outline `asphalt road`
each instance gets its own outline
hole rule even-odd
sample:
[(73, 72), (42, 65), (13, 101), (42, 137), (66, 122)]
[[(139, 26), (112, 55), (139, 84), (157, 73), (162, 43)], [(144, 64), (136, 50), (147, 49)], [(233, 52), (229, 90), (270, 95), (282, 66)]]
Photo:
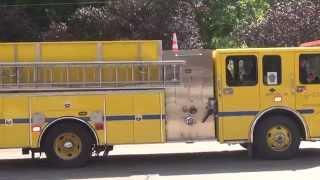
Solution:
[(210, 142), (201, 142), (192, 144), (176, 143), (161, 145), (143, 145), (117, 146), (108, 159), (92, 159), (86, 167), (75, 169), (58, 169), (50, 167), (44, 159), (37, 160), (33, 160), (28, 156), (21, 156), (19, 150), (0, 150), (0, 180), (15, 179), (113, 179), (143, 180), (174, 179), (220, 179), (269, 179), (288, 179), (292, 180), (297, 179), (302, 180), (317, 179), (320, 174), (320, 143), (303, 143), (297, 157), (291, 160), (276, 161), (252, 159), (247, 156), (247, 152), (238, 145), (228, 146)]

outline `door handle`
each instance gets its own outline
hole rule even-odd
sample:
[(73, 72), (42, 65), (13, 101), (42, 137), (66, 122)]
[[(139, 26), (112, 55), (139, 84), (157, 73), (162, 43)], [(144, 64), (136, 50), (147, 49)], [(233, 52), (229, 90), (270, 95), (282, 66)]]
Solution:
[(143, 115), (136, 115), (135, 117), (135, 121), (141, 121), (143, 119), (142, 116)]
[(233, 88), (224, 88), (223, 90), (223, 94), (228, 95), (232, 95), (234, 92)]
[(275, 88), (271, 88), (268, 90), (272, 93), (273, 93), (277, 90)]
[(296, 91), (298, 93), (303, 93), (306, 89), (306, 87), (304, 86), (297, 86)]

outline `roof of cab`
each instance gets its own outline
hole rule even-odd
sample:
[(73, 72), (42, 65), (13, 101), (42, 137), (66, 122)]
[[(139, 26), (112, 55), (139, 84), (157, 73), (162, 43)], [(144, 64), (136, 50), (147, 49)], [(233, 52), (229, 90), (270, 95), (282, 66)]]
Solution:
[(217, 49), (213, 52), (216, 54), (222, 54), (239, 53), (250, 53), (265, 52), (269, 52), (267, 53), (274, 52), (295, 52), (300, 51), (309, 52), (313, 51), (311, 52), (319, 51), (320, 53), (320, 47), (281, 47), (279, 48), (239, 48), (221, 49)]

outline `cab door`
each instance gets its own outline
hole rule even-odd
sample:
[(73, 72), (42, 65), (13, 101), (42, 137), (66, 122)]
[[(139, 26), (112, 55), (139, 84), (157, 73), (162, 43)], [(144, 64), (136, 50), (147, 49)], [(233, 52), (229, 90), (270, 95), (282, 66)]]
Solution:
[(222, 81), (221, 86), (222, 111), (219, 112), (219, 125), (221, 122), (222, 126), (223, 140), (227, 141), (230, 140), (244, 140), (248, 139), (249, 126), (252, 120), (259, 111), (260, 101), (259, 95), (258, 72), (258, 54), (253, 52), (252, 53), (240, 54), (225, 54), (221, 55), (220, 63), (222, 72), (221, 77)]
[(260, 55), (261, 61), (261, 65), (262, 69), (261, 78), (261, 109), (262, 111), (271, 107), (278, 106), (284, 107), (288, 107), (295, 110), (294, 104), (295, 106), (294, 77), (294, 55), (291, 53), (261, 53)]
[(320, 52), (309, 52), (307, 53), (297, 53), (296, 56), (295, 66), (296, 76), (296, 86), (297, 84), (296, 93), (296, 108), (302, 115), (307, 123), (311, 138), (319, 138), (320, 136), (320, 90), (319, 92), (320, 86)]

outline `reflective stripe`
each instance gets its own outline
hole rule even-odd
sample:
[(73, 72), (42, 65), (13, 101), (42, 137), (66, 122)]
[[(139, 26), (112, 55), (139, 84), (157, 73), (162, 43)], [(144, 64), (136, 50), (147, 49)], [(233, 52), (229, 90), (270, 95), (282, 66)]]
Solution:
[(128, 116), (124, 115), (122, 116), (106, 116), (106, 120), (108, 121), (112, 121), (127, 120), (134, 120), (135, 118), (135, 116), (131, 115), (126, 115)]
[(13, 123), (20, 124), (29, 123), (29, 119), (13, 119)]
[[(25, 118), (25, 119), (20, 118), (22, 119), (13, 119), (12, 123), (15, 124), (28, 124), (29, 123), (29, 119)], [(5, 122), (7, 121), (4, 119), (0, 119), (0, 124), (7, 124)]]
[[(109, 121), (113, 121), (130, 120), (135, 120), (135, 116), (133, 115), (121, 115), (119, 116), (106, 116), (106, 120)], [(160, 114), (156, 115), (150, 114), (152, 115), (142, 115), (142, 119), (145, 120), (152, 120), (161, 119), (161, 115)], [(20, 118), (22, 119), (13, 119), (13, 124), (27, 124), (29, 123), (29, 119), (25, 118), (25, 119)], [(48, 123), (49, 123), (57, 119), (58, 118), (46, 118), (45, 122)], [(75, 117), (81, 119), (88, 122), (90, 121), (90, 117)], [(0, 125), (3, 124), (5, 124), (5, 119), (0, 119)], [(166, 117), (166, 115), (162, 115), (162, 118), (165, 119)], [(70, 118), (74, 118), (72, 117), (65, 117), (66, 119)]]
[(218, 115), (219, 116), (223, 117), (228, 116), (254, 116), (258, 114), (260, 112), (256, 111), (239, 111), (235, 112), (219, 112)]
[[(260, 112), (256, 111), (237, 111), (233, 112), (220, 112), (219, 111), (218, 116), (222, 117), (235, 116), (254, 116), (258, 114)], [(120, 115), (118, 116), (106, 116), (106, 120), (108, 121), (112, 121), (131, 120), (135, 120), (135, 116), (133, 115)], [(142, 119), (145, 120), (152, 120), (161, 119), (161, 115), (159, 114), (150, 114), (146, 115), (142, 115)], [(29, 119), (25, 118), (26, 119), (20, 118), (22, 119), (13, 119), (13, 123), (16, 124), (24, 124), (29, 123)], [(312, 114), (315, 112), (314, 109), (301, 109), (296, 111), (300, 112), (298, 113), (305, 114)], [(78, 118), (88, 122), (89, 120), (90, 122), (90, 117), (76, 117)], [(58, 118), (46, 118), (46, 122), (48, 123), (53, 121), (57, 119)], [(0, 119), (0, 125), (5, 124), (5, 119)], [(162, 115), (162, 119), (166, 119), (166, 115)], [(66, 117), (64, 118), (69, 118), (67, 117)]]
[[(260, 112), (258, 111), (236, 111), (234, 112), (220, 112), (219, 111), (218, 116), (222, 117), (231, 116), (255, 116)], [(297, 110), (299, 113), (304, 114), (313, 114), (314, 112), (314, 110), (312, 109), (300, 109), (302, 110)]]
[(314, 109), (301, 109), (296, 111), (300, 112), (298, 113), (305, 114), (313, 114), (314, 113)]
[[(107, 121), (114, 121), (131, 120), (135, 120), (135, 115), (115, 115), (113, 116), (105, 116)], [(161, 119), (161, 115), (159, 114), (155, 115), (151, 114), (152, 115), (142, 115), (142, 119), (149, 120)], [(81, 119), (88, 122), (89, 120), (90, 122), (90, 117), (75, 117)], [(46, 122), (48, 123), (53, 121), (57, 119), (58, 118), (46, 118)], [(165, 119), (166, 115), (162, 115), (163, 119)], [(67, 119), (68, 119), (68, 117), (64, 117)], [(71, 116), (70, 118), (72, 118)]]
[[(135, 115), (124, 115), (120, 116), (106, 116), (106, 120), (109, 121), (113, 121), (130, 120), (135, 120)], [(152, 114), (148, 115), (142, 115), (142, 120), (160, 120), (161, 118), (161, 114)], [(165, 119), (166, 117), (166, 115), (162, 115), (162, 118)]]
[(160, 114), (158, 115), (143, 115), (142, 118), (145, 119), (161, 119), (161, 115)]

